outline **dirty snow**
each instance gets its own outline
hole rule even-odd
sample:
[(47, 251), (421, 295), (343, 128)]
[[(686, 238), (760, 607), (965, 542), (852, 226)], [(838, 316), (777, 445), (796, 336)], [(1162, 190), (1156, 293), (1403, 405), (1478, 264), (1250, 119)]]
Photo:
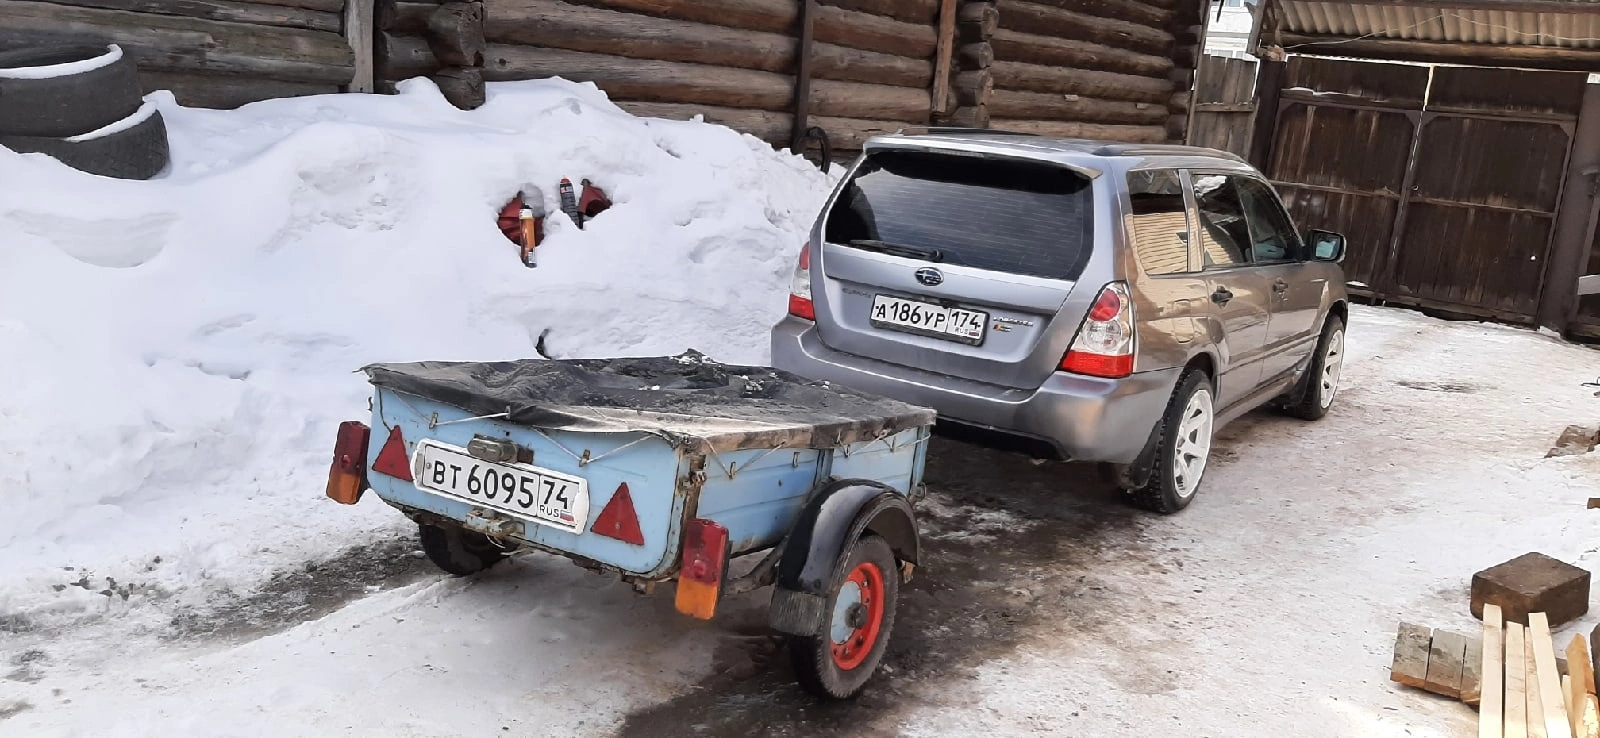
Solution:
[[(475, 579), (444, 578), (420, 560), (404, 520), (371, 497), (349, 509), (320, 498), (333, 424), (365, 414), (366, 387), (351, 370), (370, 360), (527, 357), (541, 331), (556, 355), (665, 354), (694, 346), (731, 361), (762, 362), (798, 244), (830, 181), (804, 162), (716, 126), (632, 119), (590, 87), (556, 81), (490, 85), (490, 104), (469, 114), (451, 109), (424, 80), (395, 97), (333, 96), (270, 102), (230, 112), (183, 110), (162, 93), (152, 96), (172, 130), (173, 168), (153, 182), (120, 182), (75, 173), (37, 154), (0, 158), (0, 448), (0, 734), (33, 736), (526, 735), (684, 735), (1449, 736), (1470, 734), (1471, 709), (1388, 682), (1387, 663), (1399, 619), (1471, 632), (1466, 595), (1471, 572), (1535, 549), (1592, 569), (1600, 560), (1600, 515), (1583, 504), (1600, 493), (1600, 454), (1544, 458), (1564, 427), (1600, 423), (1600, 354), (1526, 330), (1434, 320), (1394, 309), (1354, 309), (1344, 390), (1331, 416), (1312, 425), (1258, 412), (1223, 430), (1203, 496), (1185, 513), (1164, 519), (1127, 511), (1072, 467), (1037, 466), (940, 442), (925, 513), (930, 558), (908, 589), (885, 678), (856, 705), (818, 706), (797, 696), (759, 623), (764, 591), (729, 602), (728, 617), (705, 625), (674, 614), (669, 596), (644, 597), (550, 557), (528, 554)], [(552, 199), (560, 176), (594, 178), (618, 203), (580, 232), (556, 215), (536, 270), (523, 270), (492, 218), (511, 191), (535, 183)], [(1600, 622), (1600, 610), (1558, 630), (1558, 644)]]

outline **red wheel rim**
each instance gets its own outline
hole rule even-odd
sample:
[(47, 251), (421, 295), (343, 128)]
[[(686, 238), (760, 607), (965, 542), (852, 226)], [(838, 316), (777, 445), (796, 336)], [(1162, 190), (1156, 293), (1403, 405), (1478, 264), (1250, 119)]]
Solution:
[(864, 663), (877, 642), (884, 614), (884, 580), (882, 570), (874, 563), (864, 562), (857, 565), (845, 580), (846, 584), (853, 584), (858, 588), (861, 599), (860, 605), (865, 609), (865, 622), (859, 627), (853, 628), (843, 643), (831, 643), (831, 652), (835, 665), (844, 670), (852, 670)]

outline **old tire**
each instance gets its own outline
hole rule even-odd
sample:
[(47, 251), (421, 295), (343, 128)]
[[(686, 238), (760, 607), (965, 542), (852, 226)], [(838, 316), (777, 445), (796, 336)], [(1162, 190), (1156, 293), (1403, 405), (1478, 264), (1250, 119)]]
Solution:
[(82, 140), (63, 138), (0, 135), (0, 145), (19, 153), (42, 153), (53, 157), (70, 167), (93, 174), (116, 178), (142, 180), (151, 178), (162, 171), (169, 161), (169, 149), (165, 124), (159, 112), (141, 107), (132, 116), (147, 116), (130, 127), (111, 133)]
[(790, 637), (788, 646), (797, 681), (804, 689), (821, 698), (838, 700), (851, 699), (860, 694), (881, 663), (892, 629), (898, 596), (899, 574), (893, 551), (886, 541), (877, 535), (865, 534), (846, 551), (834, 573), (827, 604), (828, 621), (820, 635), (812, 637)]
[(1211, 382), (1205, 373), (1190, 369), (1182, 375), (1163, 415), (1149, 472), (1142, 485), (1130, 490), (1132, 501), (1140, 507), (1161, 514), (1173, 514), (1187, 507), (1201, 486), (1208, 465), (1215, 420), (1214, 396)]
[[(20, 136), (65, 138), (90, 132), (132, 115), (141, 105), (142, 93), (135, 65), (116, 45), (71, 45), (49, 47), (43, 46), (0, 53), (0, 136)], [(75, 63), (89, 68), (54, 76), (39, 76), (52, 73), (47, 67)]]
[(419, 526), (419, 536), (423, 549), (429, 560), (445, 572), (458, 576), (467, 576), (486, 570), (507, 557), (507, 552), (494, 544), (487, 536), (453, 525), (437, 525), (422, 522)]
[(1327, 414), (1337, 393), (1342, 374), (1345, 346), (1345, 323), (1338, 315), (1329, 315), (1303, 380), (1304, 384), (1298, 402), (1286, 408), (1289, 415), (1308, 421), (1320, 420)]

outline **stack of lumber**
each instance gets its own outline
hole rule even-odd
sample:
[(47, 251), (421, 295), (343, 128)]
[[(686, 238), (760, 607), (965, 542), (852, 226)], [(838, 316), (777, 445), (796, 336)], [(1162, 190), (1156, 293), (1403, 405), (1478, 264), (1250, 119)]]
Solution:
[(1584, 636), (1576, 635), (1564, 651), (1565, 659), (1557, 655), (1546, 612), (1528, 613), (1527, 625), (1503, 618), (1500, 606), (1488, 603), (1484, 607), (1481, 639), (1402, 622), (1397, 639), (1390, 677), (1395, 681), (1463, 701), (1479, 708), (1479, 738), (1600, 738), (1600, 702), (1597, 698), (1593, 657)]

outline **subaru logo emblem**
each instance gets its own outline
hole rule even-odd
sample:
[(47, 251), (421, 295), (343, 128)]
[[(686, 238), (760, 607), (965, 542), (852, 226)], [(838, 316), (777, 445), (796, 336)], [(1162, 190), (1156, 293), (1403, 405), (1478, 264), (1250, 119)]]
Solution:
[(928, 286), (936, 286), (942, 283), (944, 279), (943, 275), (939, 270), (932, 268), (925, 268), (915, 271), (915, 278), (922, 284)]

